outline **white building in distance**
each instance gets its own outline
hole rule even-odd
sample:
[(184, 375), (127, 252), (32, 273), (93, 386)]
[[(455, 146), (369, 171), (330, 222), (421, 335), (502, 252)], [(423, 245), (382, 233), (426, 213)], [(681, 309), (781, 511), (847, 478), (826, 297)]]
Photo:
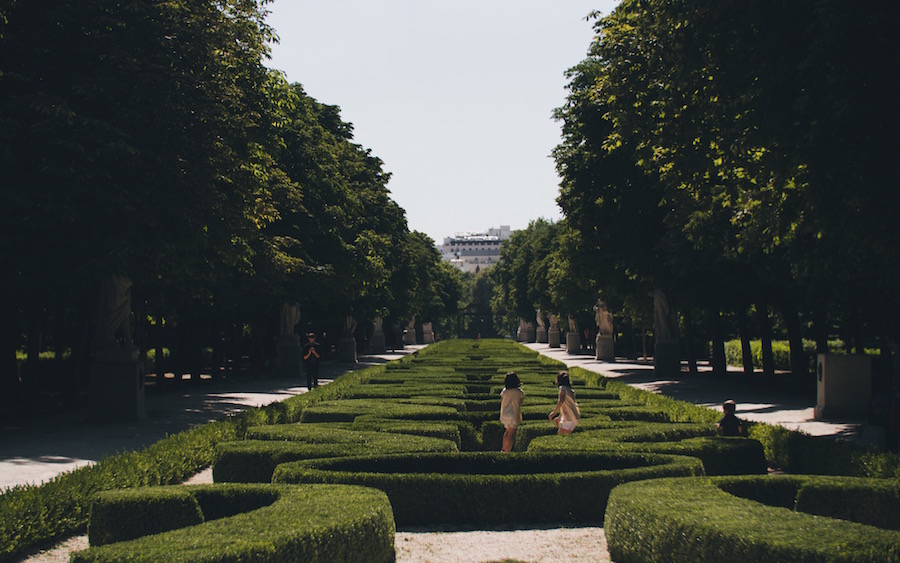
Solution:
[(473, 233), (469, 232), (458, 232), (452, 237), (445, 237), (441, 250), (443, 260), (449, 262), (465, 272), (477, 272), (482, 269), (491, 267), (500, 260), (500, 247), (505, 240), (509, 239), (512, 232), (509, 225), (503, 225), (498, 228), (491, 228), (486, 232)]

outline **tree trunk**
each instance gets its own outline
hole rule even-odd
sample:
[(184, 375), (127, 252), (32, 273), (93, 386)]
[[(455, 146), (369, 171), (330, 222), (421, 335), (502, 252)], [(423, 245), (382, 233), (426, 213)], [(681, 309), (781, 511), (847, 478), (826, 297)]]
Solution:
[(784, 317), (787, 330), (790, 349), (790, 363), (791, 371), (794, 381), (798, 384), (802, 384), (806, 383), (809, 376), (810, 368), (810, 361), (803, 349), (802, 332), (798, 309), (794, 304), (784, 306), (782, 313)]
[[(13, 307), (9, 306), (3, 306), (3, 313), (0, 317), (0, 396), (11, 405), (15, 404), (19, 391), (18, 363), (16, 357), (16, 353), (18, 345), (18, 332), (16, 322), (17, 316)], [(7, 300), (12, 296), (7, 295)]]
[(738, 324), (742, 351), (742, 362), (743, 372), (746, 377), (752, 377), (754, 373), (754, 367), (749, 326), (746, 307), (742, 307), (738, 309), (736, 316)]
[(775, 373), (773, 352), (772, 349), (771, 326), (767, 303), (760, 301), (757, 306), (758, 321), (760, 330), (761, 348), (761, 355), (763, 374), (765, 378), (773, 378)]
[(813, 328), (817, 354), (823, 354), (828, 353), (828, 323), (826, 314), (824, 304), (816, 304), (813, 308)]
[(725, 339), (723, 321), (721, 312), (717, 310), (710, 310), (712, 330), (712, 339), (711, 362), (713, 374), (720, 377), (727, 375), (727, 360), (725, 352)]
[(690, 374), (694, 375), (698, 374), (697, 359), (694, 344), (694, 327), (692, 321), (692, 313), (690, 308), (686, 308), (683, 313), (684, 314), (685, 334), (685, 339), (687, 350), (687, 359)]

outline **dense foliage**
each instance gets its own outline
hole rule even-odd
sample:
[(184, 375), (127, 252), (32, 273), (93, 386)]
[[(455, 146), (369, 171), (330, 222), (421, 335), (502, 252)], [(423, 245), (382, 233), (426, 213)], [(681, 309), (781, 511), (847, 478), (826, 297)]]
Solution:
[[(348, 315), (356, 317), (358, 341), (366, 342), (375, 316), (387, 317), (386, 328), (404, 324), (415, 314), (419, 321), (438, 321), (454, 313), (462, 286), (457, 274), (442, 266), (433, 242), (421, 233), (408, 231), (404, 210), (390, 198), (383, 162), (353, 141), (353, 126), (341, 119), (339, 108), (318, 102), (265, 63), (275, 32), (265, 22), (267, 0), (133, 2), (52, 0), (39, 3), (0, 1), (0, 250), (8, 266), (0, 288), (9, 298), (0, 307), (0, 380), (5, 398), (37, 384), (39, 353), (55, 351), (54, 373), (69, 386), (86, 376), (101, 280), (112, 273), (127, 276), (133, 283), (134, 336), (143, 353), (154, 349), (157, 370), (194, 374), (223, 367), (241, 368), (241, 360), (251, 354), (253, 367), (263, 370), (273, 355), (283, 303), (298, 302), (302, 319), (299, 327), (338, 337)], [(26, 350), (27, 363), (18, 374), (14, 353)]]

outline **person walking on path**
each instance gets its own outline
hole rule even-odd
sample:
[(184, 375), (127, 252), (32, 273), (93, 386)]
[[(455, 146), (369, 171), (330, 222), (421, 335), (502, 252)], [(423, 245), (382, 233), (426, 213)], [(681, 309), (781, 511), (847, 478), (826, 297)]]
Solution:
[(718, 422), (716, 426), (719, 433), (724, 436), (741, 436), (743, 433), (743, 422), (735, 416), (736, 406), (734, 400), (726, 400), (723, 404), (723, 416)]
[(302, 351), (303, 365), (306, 376), (308, 390), (318, 386), (319, 365), (321, 358), (320, 344), (317, 342), (315, 333), (311, 332), (307, 334), (308, 340), (304, 345)]
[(515, 436), (518, 425), (522, 422), (522, 407), (524, 400), (524, 394), (521, 388), (521, 384), (520, 380), (515, 372), (507, 372), (505, 379), (505, 387), (501, 392), (501, 399), (500, 420), (504, 424), (505, 430), (502, 443), (502, 452), (511, 452), (514, 444)]
[(558, 398), (558, 402), (548, 418), (555, 423), (558, 429), (558, 435), (571, 434), (580, 421), (580, 410), (575, 400), (575, 395), (572, 389), (568, 372), (561, 370), (557, 376)]

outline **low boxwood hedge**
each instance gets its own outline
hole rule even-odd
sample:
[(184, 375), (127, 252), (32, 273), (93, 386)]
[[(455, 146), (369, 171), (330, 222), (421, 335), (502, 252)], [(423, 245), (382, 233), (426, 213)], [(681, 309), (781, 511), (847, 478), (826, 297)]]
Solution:
[[(94, 536), (118, 539), (133, 529), (141, 537), (98, 546), (73, 553), (70, 560), (74, 563), (188, 561), (196, 562), (251, 561), (277, 562), (314, 561), (394, 562), (394, 525), (391, 507), (385, 494), (374, 489), (342, 485), (287, 486), (261, 485), (203, 485), (199, 486), (138, 489), (101, 495), (94, 505), (90, 524), (92, 543)], [(168, 516), (178, 514), (187, 516), (191, 509), (200, 521), (185, 528), (181, 519)], [(152, 505), (168, 506), (169, 510), (151, 510)], [(232, 508), (225, 514), (220, 513), (225, 504)], [(208, 510), (219, 518), (203, 517)]]
[[(900, 561), (900, 532), (896, 531), (896, 516), (900, 511), (900, 484), (892, 480), (806, 476), (700, 478), (662, 479), (626, 484), (616, 488), (610, 496), (604, 525), (610, 554), (615, 561), (623, 563), (653, 561), (716, 562), (877, 562)], [(889, 515), (894, 529), (877, 528), (870, 517), (876, 513)], [(874, 509), (866, 505), (878, 498)]]
[(315, 422), (352, 422), (357, 416), (366, 415), (374, 415), (384, 418), (419, 420), (453, 420), (459, 411), (453, 407), (395, 403), (390, 401), (373, 399), (350, 399), (339, 401), (324, 401), (304, 409), (299, 420), (304, 423)]
[(458, 450), (456, 443), (440, 438), (383, 432), (347, 431), (335, 429), (335, 435), (341, 435), (345, 432), (357, 435), (358, 439), (354, 441), (344, 438), (329, 442), (315, 442), (276, 440), (245, 440), (219, 444), (215, 450), (216, 458), (213, 464), (213, 478), (215, 482), (264, 483), (270, 482), (276, 466), (282, 463), (306, 459), (354, 455), (417, 452), (453, 452)]
[(609, 492), (618, 484), (634, 480), (677, 475), (697, 475), (703, 473), (700, 461), (694, 458), (655, 454), (573, 453), (536, 454), (527, 453), (472, 452), (453, 454), (409, 454), (310, 460), (278, 465), (272, 482), (289, 483), (348, 483), (374, 487), (385, 491), (390, 499), (398, 525), (454, 524), (475, 525), (552, 522), (597, 522), (603, 517)]
[(550, 436), (537, 438), (531, 441), (528, 451), (606, 451), (663, 453), (695, 457), (702, 460), (706, 475), (728, 475), (765, 474), (768, 470), (762, 445), (758, 441), (746, 438), (734, 437), (703, 436), (676, 441), (614, 441), (604, 436), (608, 430), (585, 432), (563, 437)]

